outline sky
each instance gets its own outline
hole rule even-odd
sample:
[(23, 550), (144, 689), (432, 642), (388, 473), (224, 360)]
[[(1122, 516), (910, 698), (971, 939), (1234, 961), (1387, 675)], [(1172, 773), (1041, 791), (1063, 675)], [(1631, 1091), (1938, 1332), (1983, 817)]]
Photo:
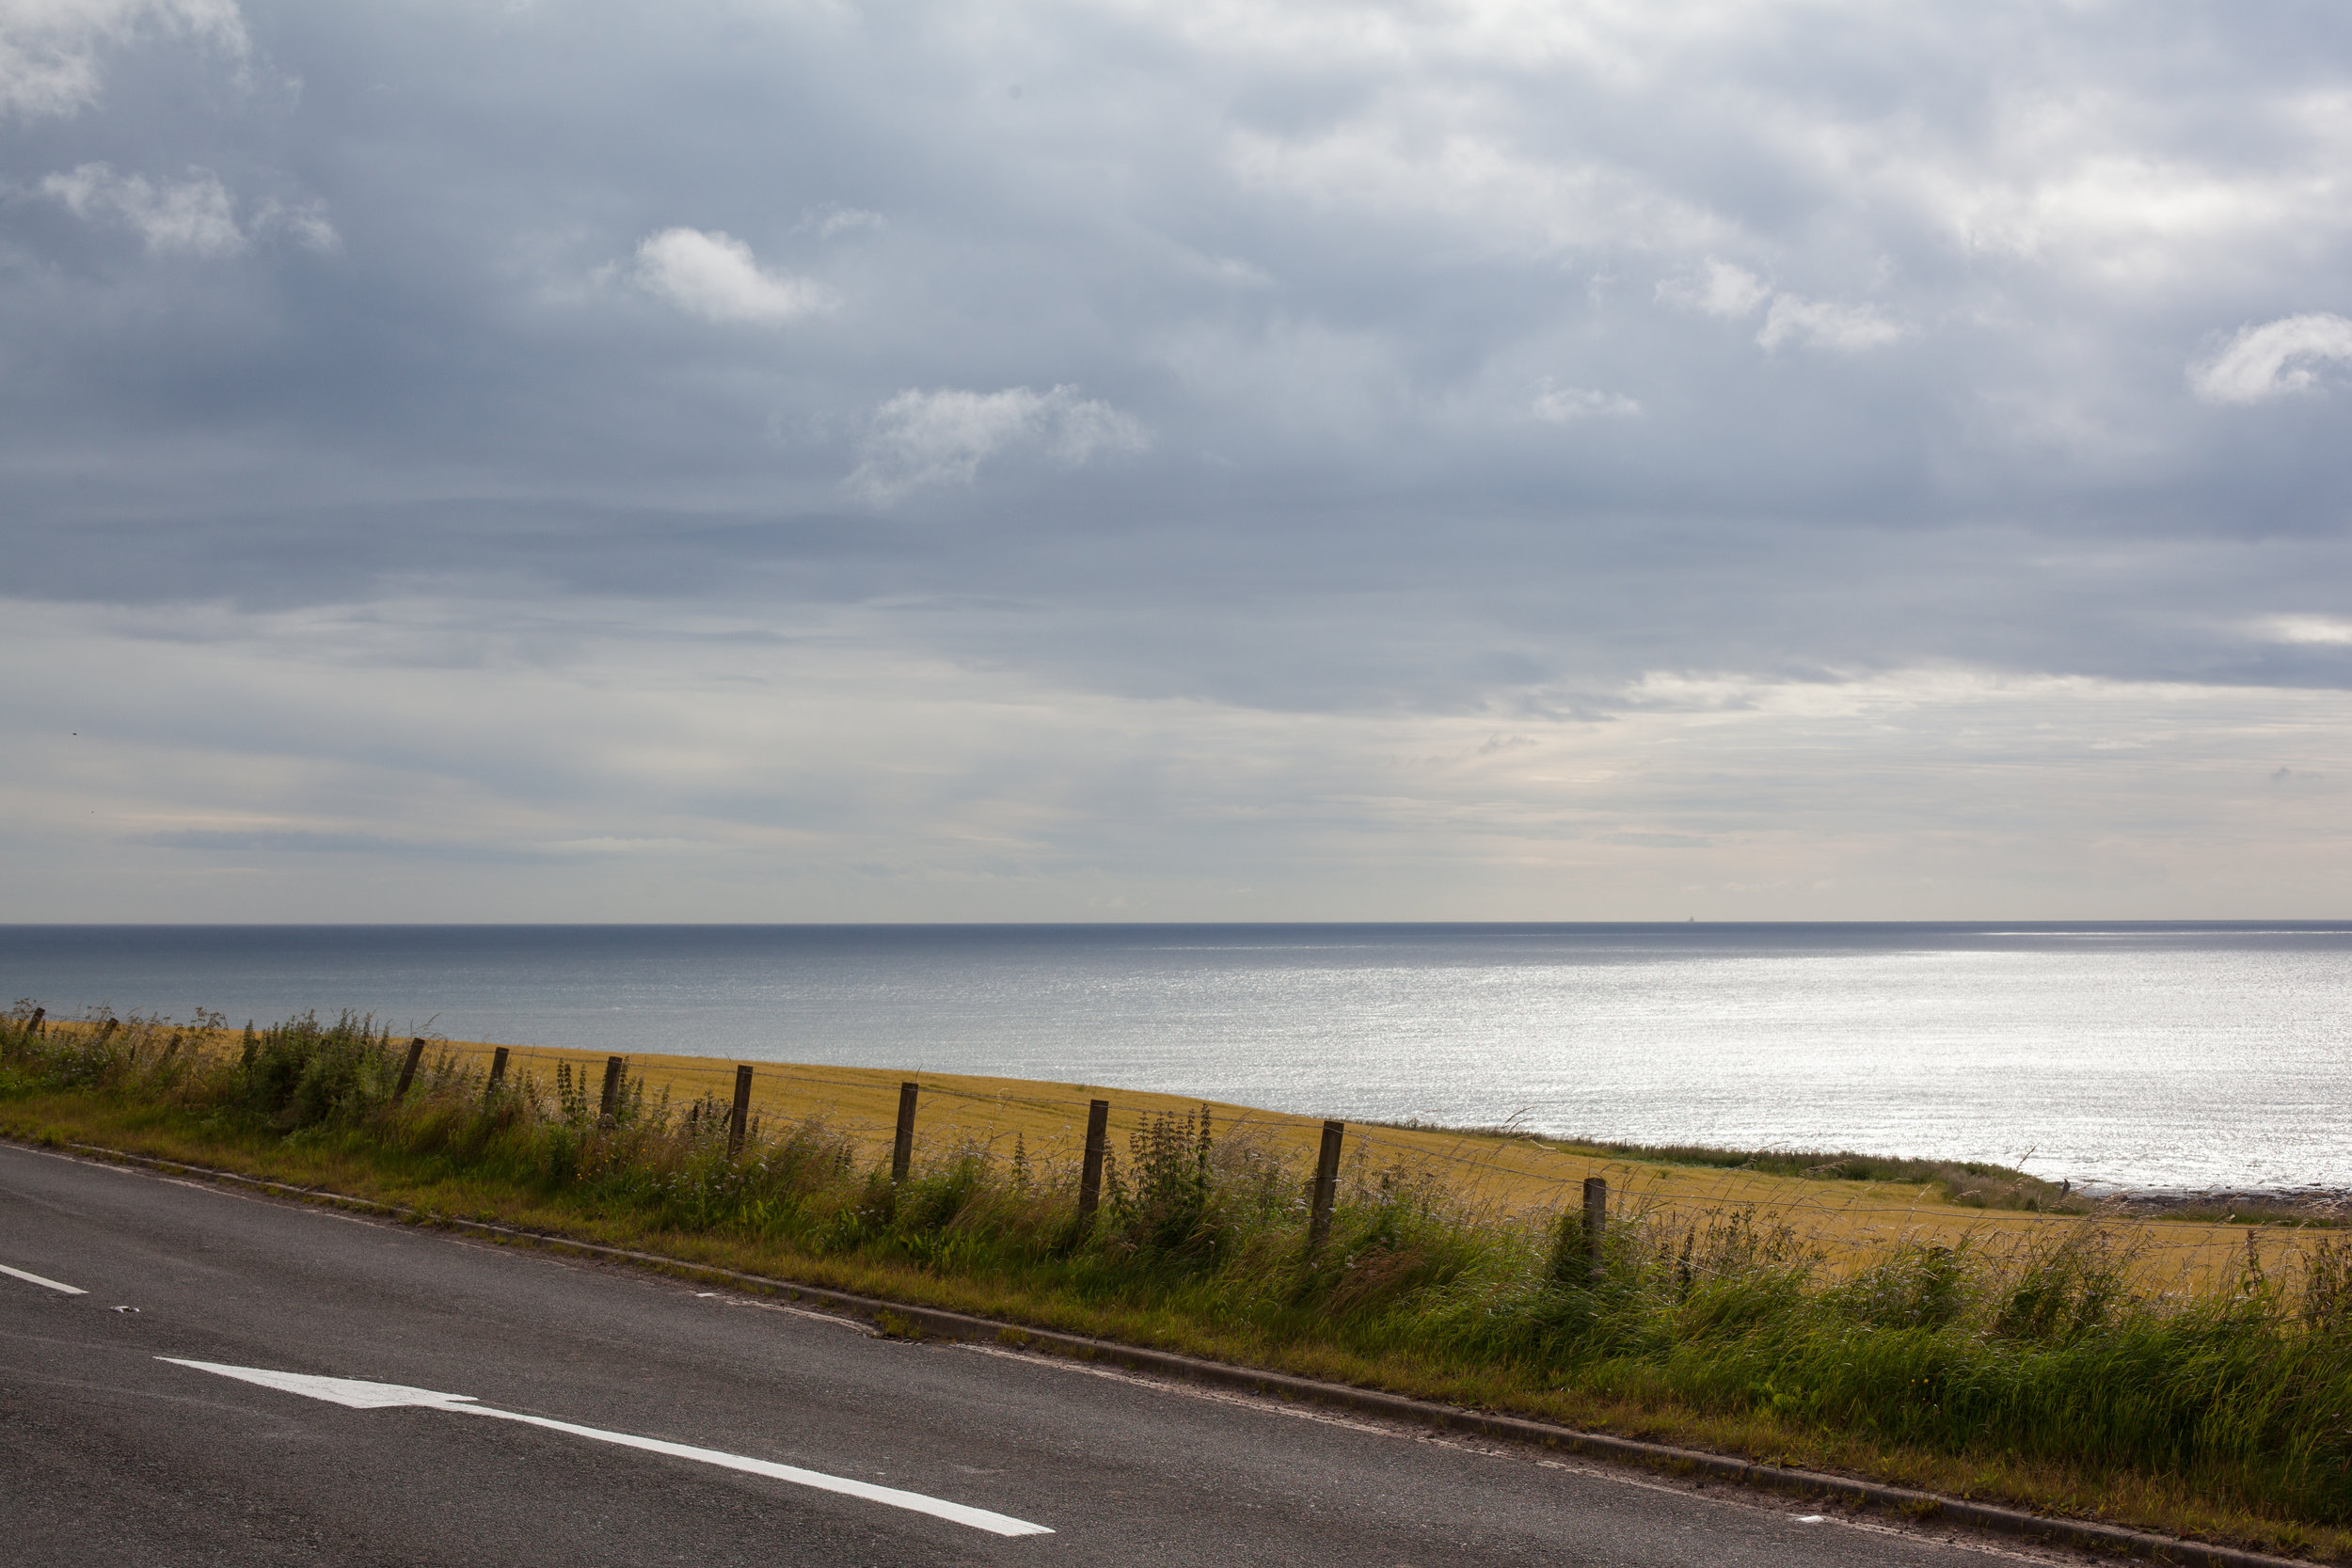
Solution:
[(2352, 910), (2352, 11), (2328, 4), (1549, 0), (1003, 2), (0, 0), (0, 867), (10, 921), (691, 921), (2336, 918)]

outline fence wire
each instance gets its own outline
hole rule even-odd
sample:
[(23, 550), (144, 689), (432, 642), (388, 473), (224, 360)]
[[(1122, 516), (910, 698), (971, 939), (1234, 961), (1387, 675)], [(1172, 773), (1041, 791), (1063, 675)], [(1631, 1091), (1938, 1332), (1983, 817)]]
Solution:
[[(1355, 1123), (1343, 1132), (1343, 1176), (1360, 1196), (1382, 1175), (1434, 1179), (1458, 1203), (1544, 1224), (1579, 1207), (1587, 1177), (1604, 1179), (1616, 1214), (1685, 1227), (1727, 1213), (1781, 1227), (1826, 1252), (1876, 1257), (1907, 1241), (2021, 1243), (2091, 1225), (2126, 1235), (2143, 1274), (2213, 1275), (2252, 1259), (2273, 1267), (2305, 1240), (2296, 1228), (2103, 1212), (2066, 1213), (1966, 1207), (1937, 1198), (1930, 1182), (1909, 1202), (1890, 1200), (1888, 1180), (1859, 1181), (1843, 1193), (1833, 1180), (1585, 1151), (1531, 1138)], [(1324, 1118), (1233, 1106), (1163, 1093), (1137, 1095), (1015, 1081), (992, 1088), (936, 1075), (755, 1061), (747, 1064), (652, 1054), (622, 1057), (625, 1080), (675, 1104), (731, 1101), (739, 1065), (751, 1066), (754, 1113), (829, 1119), (866, 1144), (888, 1141), (900, 1082), (918, 1085), (917, 1137), (923, 1139), (1069, 1134), (1083, 1125), (1092, 1100), (1108, 1101), (1114, 1131), (1136, 1136), (1157, 1118), (1199, 1107), (1211, 1113), (1222, 1136), (1272, 1136), (1305, 1156), (1318, 1138)], [(52, 1020), (48, 1026), (62, 1033), (121, 1037), (135, 1053), (167, 1031), (175, 1045), (209, 1053), (235, 1050), (240, 1031), (135, 1018), (127, 1021)], [(507, 1047), (508, 1081), (550, 1085), (560, 1065), (595, 1085), (611, 1053), (578, 1049)], [(426, 1048), (471, 1073), (485, 1069), (497, 1048), (486, 1043), (427, 1038)], [(942, 1100), (957, 1108), (943, 1118), (936, 1107)]]

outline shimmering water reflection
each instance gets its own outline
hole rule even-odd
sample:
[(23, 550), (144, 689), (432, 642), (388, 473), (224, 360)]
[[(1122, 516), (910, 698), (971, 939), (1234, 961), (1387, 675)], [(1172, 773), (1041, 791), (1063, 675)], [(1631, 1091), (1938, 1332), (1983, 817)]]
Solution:
[(457, 1037), (1009, 1074), (1133, 1085), (1327, 1115), (1526, 1126), (1634, 1140), (1835, 1148), (2018, 1161), (2049, 1177), (2136, 1185), (2352, 1185), (2352, 925), (2081, 926), (1433, 926), (847, 927), (0, 927), (0, 985), (60, 1009), (220, 1010), (236, 1021), (348, 1006)]

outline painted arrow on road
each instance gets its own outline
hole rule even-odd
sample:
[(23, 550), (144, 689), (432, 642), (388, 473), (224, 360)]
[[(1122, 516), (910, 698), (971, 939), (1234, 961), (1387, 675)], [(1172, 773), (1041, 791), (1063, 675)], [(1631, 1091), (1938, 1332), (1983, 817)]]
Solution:
[(483, 1405), (472, 1397), (389, 1384), (210, 1363), (163, 1356), (162, 1361), (355, 1409), (429, 1408), (514, 1421), (588, 1439), (697, 1462), (880, 1503), (1008, 1537), (1055, 1533), (1048, 1527), (918, 1494), (723, 1451), (598, 1429)]

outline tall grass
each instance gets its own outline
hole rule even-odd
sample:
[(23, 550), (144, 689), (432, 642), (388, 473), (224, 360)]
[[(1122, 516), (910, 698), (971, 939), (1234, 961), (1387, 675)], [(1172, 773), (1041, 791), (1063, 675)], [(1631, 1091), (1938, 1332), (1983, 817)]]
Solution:
[(0, 1022), (0, 1099), (72, 1089), (167, 1112), (193, 1125), (398, 1159), (421, 1173), (500, 1185), (647, 1230), (742, 1239), (790, 1256), (863, 1259), (1236, 1332), (1263, 1346), (1320, 1346), (1513, 1395), (1574, 1389), (1639, 1405), (1752, 1417), (1934, 1454), (2047, 1462), (2181, 1482), (2198, 1495), (2310, 1526), (2352, 1523), (2352, 1259), (2336, 1241), (2315, 1240), (2282, 1271), (2252, 1251), (2230, 1288), (2199, 1295), (2153, 1294), (2137, 1283), (2131, 1233), (2085, 1218), (2008, 1244), (1906, 1245), (1837, 1268), (1773, 1216), (1733, 1207), (1694, 1219), (1623, 1210), (1610, 1218), (1596, 1268), (1574, 1215), (1478, 1208), (1429, 1169), (1356, 1159), (1346, 1169), (1327, 1243), (1307, 1250), (1307, 1174), (1263, 1138), (1220, 1131), (1207, 1114), (1152, 1119), (1110, 1164), (1095, 1218), (1076, 1227), (1074, 1163), (967, 1140), (924, 1145), (907, 1181), (862, 1163), (856, 1139), (820, 1119), (758, 1124), (731, 1157), (723, 1103), (651, 1098), (631, 1079), (609, 1117), (569, 1068), (489, 1087), (479, 1070), (446, 1053), (429, 1059), (405, 1100), (393, 1099), (400, 1054), (368, 1019), (303, 1017), (233, 1038), (140, 1019), (32, 1031), (23, 1006)]

